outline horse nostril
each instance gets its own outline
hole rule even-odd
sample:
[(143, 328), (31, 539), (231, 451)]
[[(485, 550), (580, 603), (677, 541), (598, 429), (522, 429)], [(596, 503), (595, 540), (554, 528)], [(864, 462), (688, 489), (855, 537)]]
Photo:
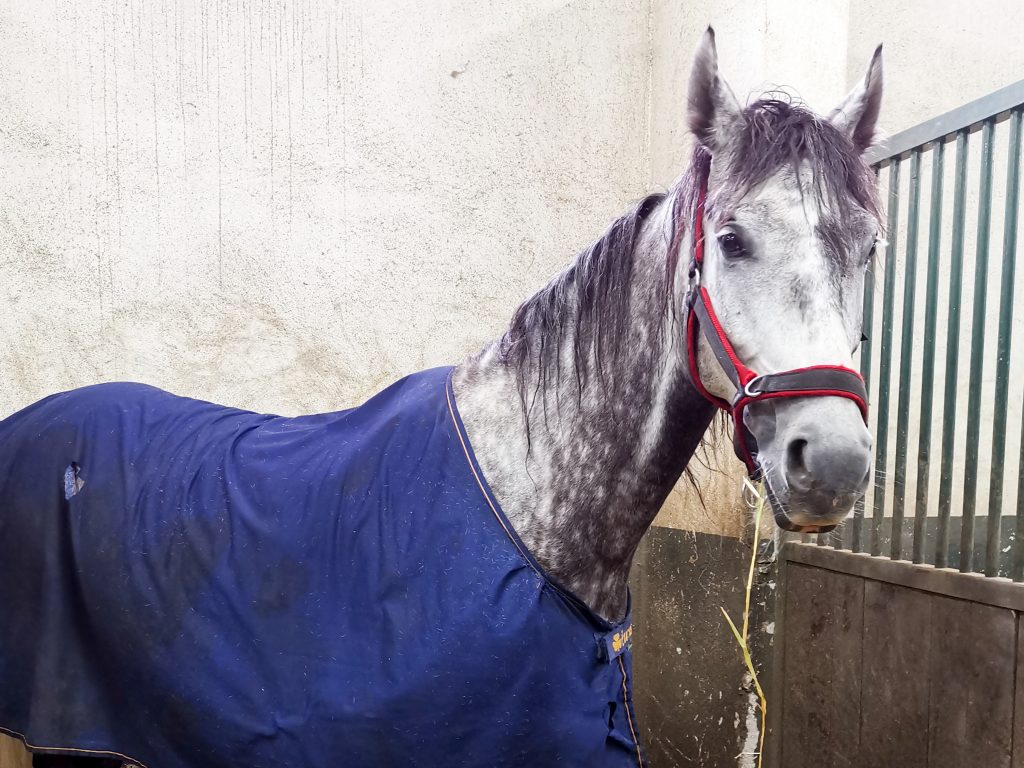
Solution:
[(795, 439), (790, 442), (787, 448), (787, 471), (791, 483), (795, 480), (797, 485), (805, 485), (808, 478), (809, 474), (806, 464), (805, 453), (808, 442), (804, 439)]
[(790, 440), (786, 446), (785, 468), (790, 488), (799, 493), (815, 493), (828, 495), (832, 506), (845, 507), (852, 503), (851, 498), (860, 495), (867, 484), (870, 471), (870, 451), (859, 444), (830, 435), (822, 437), (811, 435)]

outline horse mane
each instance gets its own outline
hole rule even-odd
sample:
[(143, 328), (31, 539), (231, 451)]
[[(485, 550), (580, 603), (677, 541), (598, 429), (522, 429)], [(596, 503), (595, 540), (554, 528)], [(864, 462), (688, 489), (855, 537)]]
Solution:
[(525, 407), (527, 375), (532, 364), (538, 364), (538, 388), (558, 381), (562, 373), (560, 348), (568, 333), (572, 333), (574, 373), (580, 398), (590, 381), (588, 366), (583, 363), (589, 353), (594, 355), (598, 377), (603, 376), (603, 362), (617, 353), (627, 331), (630, 279), (632, 275), (636, 241), (647, 217), (666, 196), (659, 193), (647, 196), (611, 225), (599, 239), (580, 253), (572, 263), (546, 286), (525, 300), (515, 311), (509, 327), (500, 340), (500, 353), (506, 364), (516, 368), (521, 397)]
[[(700, 189), (707, 182), (712, 156), (708, 149), (697, 143), (687, 169), (667, 194), (650, 194), (612, 224), (598, 240), (578, 254), (574, 262), (518, 307), (498, 346), (504, 364), (515, 369), (524, 413), (532, 406), (537, 391), (559, 383), (563, 374), (562, 343), (572, 334), (572, 366), (580, 399), (594, 378), (604, 380), (605, 360), (614, 359), (628, 332), (630, 286), (637, 240), (647, 216), (667, 198), (672, 202), (672, 231), (665, 265), (666, 305), (674, 287), (678, 260), (695, 213)], [(850, 139), (827, 120), (790, 101), (772, 97), (757, 100), (742, 110), (743, 119), (725, 157), (724, 185), (707, 196), (708, 212), (732, 203), (782, 169), (798, 170), (806, 164), (813, 171), (813, 194), (842, 219), (849, 208), (848, 198), (880, 220), (874, 175)], [(532, 366), (537, 366), (534, 397), (527, 392)], [(591, 373), (587, 362), (591, 357), (596, 365)]]

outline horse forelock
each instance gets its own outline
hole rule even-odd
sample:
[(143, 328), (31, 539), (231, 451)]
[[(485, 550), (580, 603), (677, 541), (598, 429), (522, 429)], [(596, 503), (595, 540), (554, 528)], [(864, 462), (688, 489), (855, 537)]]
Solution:
[(827, 211), (822, 229), (827, 235), (848, 228), (858, 215), (869, 217), (879, 232), (884, 229), (875, 175), (849, 137), (826, 119), (788, 100), (764, 97), (744, 108), (742, 124), (717, 158), (717, 183), (713, 189), (707, 189), (713, 157), (710, 151), (699, 142), (694, 146), (690, 164), (673, 191), (674, 203), (673, 217), (674, 227), (673, 244), (668, 253), (667, 285), (675, 285), (677, 261), (684, 251), (684, 236), (691, 232), (701, 190), (705, 189), (707, 214), (714, 219), (732, 208), (748, 193), (781, 172), (810, 179), (807, 186), (820, 210)]
[[(742, 119), (716, 159), (717, 176), (715, 189), (709, 190), (708, 211), (712, 216), (719, 210), (733, 206), (746, 194), (780, 172), (789, 172), (797, 176), (809, 174), (810, 188), (820, 206), (826, 207), (843, 221), (856, 212), (867, 213), (880, 221), (880, 208), (874, 174), (848, 136), (828, 120), (801, 106), (779, 98), (762, 98), (748, 105), (742, 112)], [(695, 149), (692, 167), (702, 172), (705, 183), (710, 165), (709, 151), (699, 144)], [(692, 184), (702, 180), (694, 178)]]

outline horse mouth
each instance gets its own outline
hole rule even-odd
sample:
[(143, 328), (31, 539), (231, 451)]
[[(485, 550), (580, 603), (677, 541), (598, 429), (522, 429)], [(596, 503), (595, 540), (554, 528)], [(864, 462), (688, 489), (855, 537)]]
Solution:
[(765, 487), (767, 496), (776, 525), (781, 529), (788, 532), (807, 534), (821, 534), (831, 532), (848, 515), (850, 510), (843, 513), (842, 517), (832, 522), (798, 522), (792, 519), (787, 511), (787, 504), (783, 503), (773, 489), (770, 479), (765, 475)]
[(817, 534), (826, 533), (834, 530), (839, 523), (829, 524), (799, 524), (794, 522), (782, 511), (773, 507), (773, 512), (776, 524), (782, 529), (789, 532), (808, 534)]

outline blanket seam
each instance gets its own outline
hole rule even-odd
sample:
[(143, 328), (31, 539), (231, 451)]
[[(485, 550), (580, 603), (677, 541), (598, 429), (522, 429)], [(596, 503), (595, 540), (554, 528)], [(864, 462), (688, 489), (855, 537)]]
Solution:
[(630, 698), (626, 681), (626, 673), (624, 664), (621, 654), (618, 658), (620, 668), (622, 672), (623, 703), (626, 710), (627, 719), (636, 749), (639, 768), (643, 768), (643, 760), (639, 740), (633, 722), (630, 709)]
[(20, 740), (28, 751), (71, 752), (91, 756), (121, 758), (141, 768), (149, 768), (145, 763), (125, 754), (110, 750), (92, 750), (73, 747), (46, 746), (31, 744), (24, 734), (4, 726), (0, 726), (0, 731), (12, 737)]
[(526, 552), (524, 552), (517, 539), (510, 531), (496, 508), (483, 484), (472, 459), (455, 415), (449, 386), (445, 385), (445, 392), (446, 402), (449, 415), (463, 451), (465, 458), (476, 483), (488, 506), (511, 542), (530, 569), (547, 585), (548, 581), (544, 573), (538, 570)]

